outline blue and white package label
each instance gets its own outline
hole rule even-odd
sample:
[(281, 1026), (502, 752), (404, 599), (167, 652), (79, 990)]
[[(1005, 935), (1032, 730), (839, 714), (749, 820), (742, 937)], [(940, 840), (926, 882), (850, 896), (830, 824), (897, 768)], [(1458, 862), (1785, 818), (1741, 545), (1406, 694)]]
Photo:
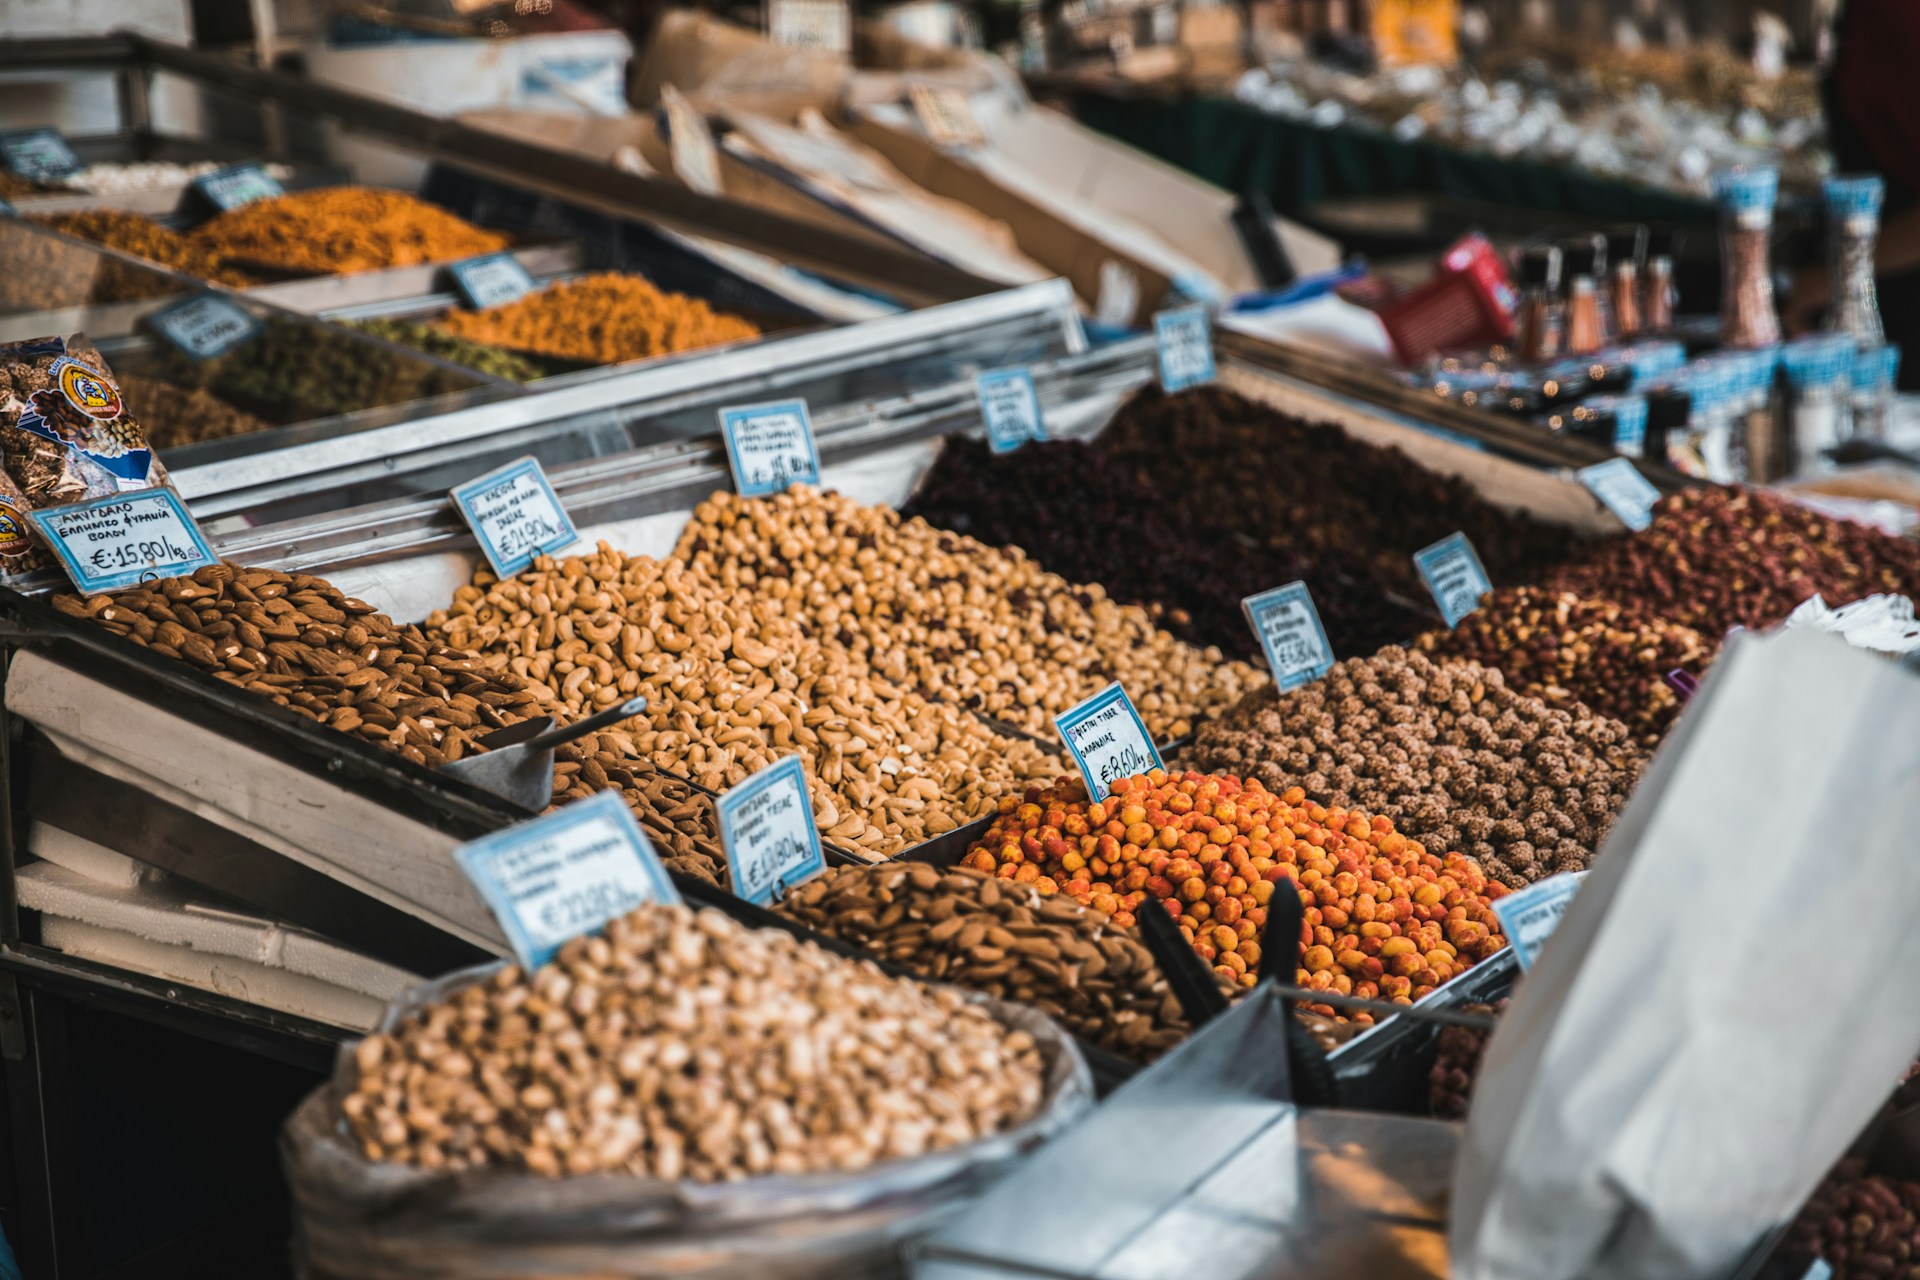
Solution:
[(234, 300), (211, 293), (204, 293), (154, 312), (147, 317), (149, 323), (172, 344), (194, 360), (202, 361), (216, 358), (258, 335), (264, 327), (260, 319)]
[(1298, 581), (1243, 599), (1242, 604), (1248, 621), (1265, 652), (1276, 686), (1283, 691), (1294, 689), (1321, 677), (1333, 666), (1334, 658), (1327, 635), (1305, 582)]
[(797, 483), (820, 484), (820, 463), (805, 400), (793, 400), (722, 409), (719, 416), (737, 492), (743, 496), (766, 496), (779, 493)]
[(193, 185), (209, 202), (222, 211), (232, 210), (262, 199), (272, 198), (284, 194), (283, 186), (258, 164), (242, 164), (218, 170), (194, 180)]
[(518, 960), (529, 971), (547, 962), (570, 940), (597, 930), (646, 902), (677, 904), (681, 898), (620, 792), (604, 791), (551, 813), (457, 847), (454, 856), (500, 923)]
[(217, 557), (172, 488), (156, 487), (30, 513), (34, 524), (81, 594), (96, 595), (124, 589), (149, 579), (178, 577), (217, 563)]
[(759, 771), (721, 795), (715, 803), (736, 897), (765, 907), (795, 887), (827, 870), (800, 756), (788, 756)]
[(1624, 456), (1581, 469), (1576, 473), (1579, 480), (1599, 501), (1631, 530), (1639, 531), (1647, 528), (1652, 521), (1652, 509), (1661, 498), (1660, 492)]
[(979, 374), (976, 381), (978, 397), (991, 451), (997, 453), (1012, 452), (1028, 441), (1046, 440), (1042, 413), (1036, 387), (1029, 371), (1023, 367), (985, 371)]
[(35, 181), (63, 178), (82, 168), (80, 160), (58, 130), (48, 127), (0, 131), (0, 166), (20, 177)]
[(1097, 800), (1108, 795), (1111, 782), (1165, 767), (1146, 727), (1121, 685), (1117, 681), (1086, 700), (1055, 717), (1056, 728), (1082, 774), (1090, 795)]
[(514, 302), (536, 289), (535, 281), (522, 263), (510, 252), (499, 252), (455, 262), (448, 268), (457, 287), (473, 309), (483, 310)]
[(454, 500), (496, 574), (506, 579), (528, 568), (539, 555), (549, 554), (577, 541), (579, 535), (536, 458), (525, 456), (450, 491)]
[(1449, 628), (1477, 609), (1481, 596), (1491, 589), (1490, 581), (1476, 552), (1464, 533), (1456, 533), (1417, 552), (1413, 557), (1417, 570)]
[(1157, 313), (1154, 318), (1157, 357), (1161, 386), (1168, 393), (1214, 382), (1216, 374), (1209, 313), (1205, 306), (1191, 306)]
[(1551, 934), (1557, 929), (1586, 873), (1586, 871), (1553, 875), (1495, 901), (1492, 908), (1523, 972), (1531, 968)]

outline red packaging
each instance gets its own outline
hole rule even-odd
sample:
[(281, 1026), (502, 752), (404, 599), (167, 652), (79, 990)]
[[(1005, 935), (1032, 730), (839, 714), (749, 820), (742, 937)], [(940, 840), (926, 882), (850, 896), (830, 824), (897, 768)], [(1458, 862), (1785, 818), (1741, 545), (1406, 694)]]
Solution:
[(1518, 298), (1502, 259), (1485, 238), (1476, 234), (1461, 239), (1442, 256), (1436, 277), (1380, 312), (1380, 316), (1401, 361), (1411, 364), (1442, 350), (1477, 349), (1513, 339)]

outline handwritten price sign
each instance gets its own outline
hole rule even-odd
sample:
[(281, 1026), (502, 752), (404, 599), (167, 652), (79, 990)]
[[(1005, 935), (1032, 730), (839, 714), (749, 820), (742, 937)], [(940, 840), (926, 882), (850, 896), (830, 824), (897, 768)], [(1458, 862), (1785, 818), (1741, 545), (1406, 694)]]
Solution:
[(1056, 728), (1081, 771), (1090, 795), (1096, 798), (1105, 797), (1114, 781), (1164, 767), (1143, 720), (1117, 681), (1090, 698), (1055, 717)]
[(825, 872), (826, 867), (799, 756), (788, 756), (755, 774), (722, 795), (716, 804), (736, 896), (764, 907), (803, 881)]
[(32, 520), (81, 593), (93, 595), (121, 590), (149, 578), (177, 577), (218, 562), (215, 555), (173, 489), (155, 488), (32, 513)]
[(494, 570), (503, 580), (529, 567), (537, 556), (553, 552), (578, 540), (577, 532), (536, 458), (527, 457), (508, 464), (452, 491), (452, 496)]
[(797, 483), (820, 484), (820, 463), (805, 400), (796, 400), (721, 409), (721, 424), (737, 492), (743, 496), (766, 496), (779, 493)]

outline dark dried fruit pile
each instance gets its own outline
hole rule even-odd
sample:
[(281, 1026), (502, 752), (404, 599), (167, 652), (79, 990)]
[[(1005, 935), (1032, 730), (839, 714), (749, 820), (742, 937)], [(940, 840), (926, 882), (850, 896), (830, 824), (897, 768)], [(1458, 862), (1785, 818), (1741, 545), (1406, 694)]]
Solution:
[(1864, 1160), (1849, 1157), (1839, 1163), (1810, 1198), (1779, 1247), (1778, 1255), (1804, 1261), (1817, 1257), (1830, 1264), (1835, 1280), (1861, 1280), (1865, 1277), (1911, 1277), (1920, 1266), (1920, 1183), (1881, 1175), (1868, 1175)]
[(1549, 576), (1544, 586), (1637, 607), (1692, 627), (1717, 644), (1733, 626), (1760, 628), (1776, 625), (1815, 593), (1833, 608), (1878, 593), (1920, 597), (1920, 545), (1853, 522), (1834, 519), (1768, 493), (1747, 489), (1696, 488), (1665, 498), (1655, 509), (1655, 520), (1645, 531), (1614, 537)]
[(1307, 582), (1337, 657), (1354, 656), (1409, 638), (1432, 620), (1387, 596), (1398, 587), (1353, 557), (1334, 551), (1306, 555), (1291, 547), (1257, 545), (1237, 534), (1213, 492), (1147, 484), (1117, 459), (1077, 440), (1032, 444), (1010, 454), (993, 454), (983, 441), (952, 437), (902, 514), (1000, 546), (1019, 546), (1048, 570), (1072, 581), (1099, 582), (1115, 599), (1148, 607), (1158, 625), (1191, 644), (1217, 646), (1229, 656), (1258, 659), (1259, 647), (1240, 606), (1242, 598), (1298, 579)]
[[(1471, 1098), (1486, 1047), (1493, 1034), (1492, 1029), (1450, 1025), (1442, 1028), (1438, 1035), (1435, 1062), (1429, 1073), (1429, 1102), (1432, 1113), (1436, 1118), (1453, 1120), (1464, 1119), (1468, 1114)], [(1460, 1006), (1455, 1012), (1498, 1018), (1510, 1002), (1503, 997), (1491, 1004), (1471, 1003)]]
[(1096, 445), (1154, 491), (1193, 494), (1231, 527), (1259, 543), (1315, 557), (1338, 553), (1365, 562), (1412, 600), (1427, 600), (1409, 559), (1413, 553), (1455, 532), (1466, 532), (1496, 586), (1533, 581), (1567, 557), (1575, 542), (1569, 530), (1493, 506), (1463, 480), (1428, 469), (1398, 450), (1358, 441), (1333, 424), (1311, 424), (1216, 386), (1167, 396), (1156, 390), (1143, 391), (1121, 411)]

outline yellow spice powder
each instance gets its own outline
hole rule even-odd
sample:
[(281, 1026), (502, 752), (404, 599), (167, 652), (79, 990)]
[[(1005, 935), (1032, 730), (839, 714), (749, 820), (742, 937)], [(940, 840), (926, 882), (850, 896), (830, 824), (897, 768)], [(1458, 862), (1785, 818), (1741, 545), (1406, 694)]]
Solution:
[(639, 276), (605, 273), (556, 284), (508, 304), (479, 312), (454, 311), (438, 321), (441, 329), (466, 339), (558, 359), (610, 364), (680, 352), (759, 336), (759, 328), (742, 318), (713, 310), (706, 302), (663, 291)]
[(401, 192), (350, 186), (295, 192), (253, 202), (215, 217), (191, 233), (190, 239), (227, 263), (260, 266), (298, 274), (336, 274), (454, 260), (498, 251), (508, 246), (508, 237), (478, 228), (436, 206)]

